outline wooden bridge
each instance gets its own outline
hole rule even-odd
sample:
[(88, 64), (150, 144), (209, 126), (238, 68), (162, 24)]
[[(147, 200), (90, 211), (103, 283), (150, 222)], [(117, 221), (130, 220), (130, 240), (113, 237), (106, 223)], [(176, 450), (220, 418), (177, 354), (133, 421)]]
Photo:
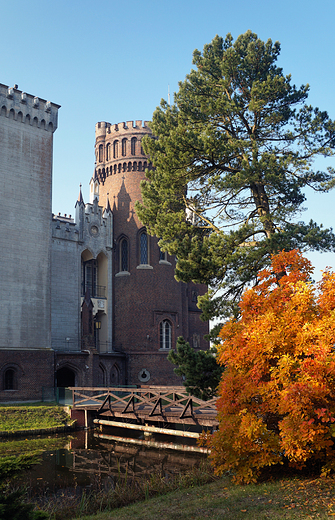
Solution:
[(143, 386), (137, 388), (114, 387), (104, 388), (71, 387), (73, 399), (73, 412), (85, 411), (85, 423), (86, 427), (88, 414), (95, 416), (95, 423), (104, 424), (107, 420), (114, 420), (110, 424), (116, 424), (114, 419), (118, 419), (123, 423), (137, 422), (141, 424), (160, 423), (180, 424), (212, 428), (218, 426), (216, 405), (216, 397), (206, 402), (188, 394), (183, 386), (179, 387)]

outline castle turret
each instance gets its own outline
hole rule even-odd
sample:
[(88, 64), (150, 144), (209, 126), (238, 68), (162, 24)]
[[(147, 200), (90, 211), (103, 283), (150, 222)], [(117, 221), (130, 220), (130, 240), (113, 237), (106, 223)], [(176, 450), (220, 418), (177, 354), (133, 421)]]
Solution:
[(152, 136), (148, 122), (138, 121), (115, 124), (100, 122), (96, 124), (96, 141), (95, 145), (96, 163), (95, 171), (99, 182), (99, 202), (102, 207), (112, 206), (114, 233), (113, 266), (114, 299), (113, 314), (113, 344), (115, 349), (127, 353), (128, 361), (128, 384), (146, 383), (153, 384), (180, 384), (181, 380), (173, 373), (173, 367), (167, 360), (168, 351), (174, 347), (178, 336), (182, 336), (197, 348), (207, 349), (208, 343), (202, 338), (208, 331), (208, 325), (199, 320), (200, 311), (196, 306), (196, 295), (206, 292), (205, 286), (178, 283), (174, 277), (175, 258), (160, 251), (157, 239), (149, 236), (135, 213), (135, 202), (141, 199), (140, 183), (145, 177), (145, 170), (151, 167), (149, 159), (144, 153), (141, 142), (144, 136)]

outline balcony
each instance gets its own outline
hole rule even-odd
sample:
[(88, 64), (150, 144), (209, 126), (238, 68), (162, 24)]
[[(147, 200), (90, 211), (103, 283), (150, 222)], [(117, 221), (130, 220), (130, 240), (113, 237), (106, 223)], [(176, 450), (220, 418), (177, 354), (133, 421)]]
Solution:
[(81, 289), (81, 296), (85, 296), (86, 291), (88, 288), (90, 295), (91, 298), (102, 299), (106, 299), (106, 286), (94, 285), (93, 288), (90, 284), (90, 286), (85, 286), (82, 282)]

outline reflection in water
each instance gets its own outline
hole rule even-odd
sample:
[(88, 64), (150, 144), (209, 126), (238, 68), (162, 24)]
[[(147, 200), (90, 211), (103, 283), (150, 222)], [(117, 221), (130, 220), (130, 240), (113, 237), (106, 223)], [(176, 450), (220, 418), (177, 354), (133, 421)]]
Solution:
[[(141, 479), (150, 476), (154, 473), (158, 473), (162, 476), (167, 477), (180, 473), (200, 464), (207, 456), (203, 453), (188, 451), (178, 451), (176, 442), (171, 444), (171, 436), (168, 440), (172, 449), (152, 447), (148, 444), (149, 439), (156, 445), (160, 445), (164, 441), (163, 436), (145, 437), (132, 439), (132, 443), (127, 443), (127, 439), (117, 440), (108, 440), (108, 435), (104, 435), (90, 431), (81, 431), (75, 433), (71, 438), (64, 436), (64, 448), (51, 451), (45, 451), (42, 455), (42, 462), (24, 473), (19, 479), (19, 483), (28, 486), (30, 497), (47, 497), (51, 492), (54, 496), (67, 494), (80, 495), (84, 489), (112, 489), (118, 480), (130, 478)], [(188, 449), (192, 449), (190, 445)]]

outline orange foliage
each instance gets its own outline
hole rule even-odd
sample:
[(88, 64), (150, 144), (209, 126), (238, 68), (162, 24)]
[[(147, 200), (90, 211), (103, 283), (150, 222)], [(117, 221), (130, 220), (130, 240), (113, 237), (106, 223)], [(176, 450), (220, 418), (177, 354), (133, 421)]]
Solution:
[(232, 319), (225, 324), (220, 332), (221, 344), (218, 350), (218, 362), (226, 367), (219, 386), (218, 415), (220, 424), (219, 429), (210, 440), (213, 463), (218, 474), (228, 470), (233, 471), (238, 482), (255, 482), (263, 467), (288, 462), (297, 468), (316, 461), (323, 463), (323, 473), (329, 471), (335, 463), (334, 437), (335, 429), (335, 274), (329, 271), (324, 272), (322, 281), (315, 287), (309, 280), (312, 269), (310, 262), (297, 251), (279, 253), (273, 257), (271, 267), (259, 273), (259, 284), (245, 293), (240, 304), (241, 315), (238, 320)]

